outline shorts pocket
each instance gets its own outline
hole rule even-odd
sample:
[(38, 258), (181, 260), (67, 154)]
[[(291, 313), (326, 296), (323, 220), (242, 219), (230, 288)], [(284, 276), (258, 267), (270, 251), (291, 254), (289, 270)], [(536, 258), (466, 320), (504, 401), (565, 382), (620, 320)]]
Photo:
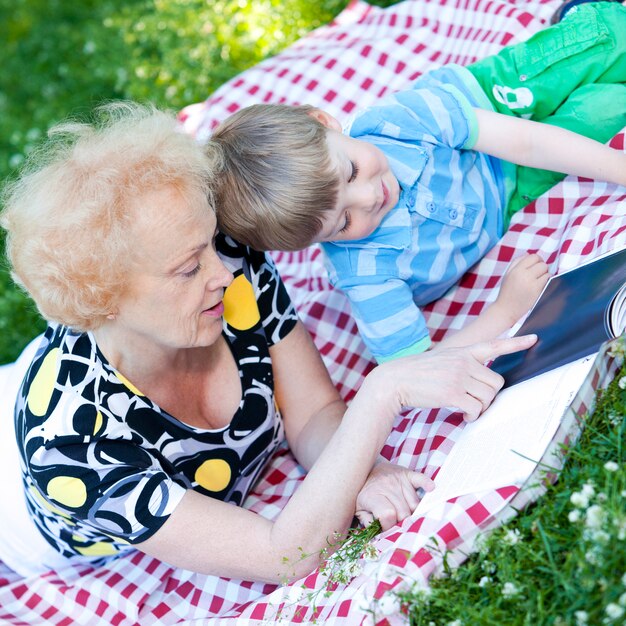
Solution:
[(514, 46), (515, 61), (520, 75), (524, 75), (529, 79), (537, 76), (555, 64), (564, 61), (584, 52), (589, 53), (596, 47), (599, 54), (608, 46), (612, 45), (610, 34), (606, 26), (599, 18), (595, 7), (588, 5), (578, 7), (575, 15), (570, 16), (558, 24), (536, 34), (523, 45)]

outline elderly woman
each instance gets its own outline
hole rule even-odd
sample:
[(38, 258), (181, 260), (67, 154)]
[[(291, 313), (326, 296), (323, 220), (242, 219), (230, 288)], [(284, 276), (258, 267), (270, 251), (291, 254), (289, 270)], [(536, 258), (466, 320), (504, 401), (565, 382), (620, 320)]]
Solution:
[[(191, 138), (179, 132), (173, 116), (128, 103), (105, 108), (97, 125), (68, 124), (55, 128), (46, 147), (6, 191), (2, 223), (8, 234), (7, 249), (16, 280), (28, 291), (49, 325), (22, 385), (14, 411), (27, 505), (40, 534), (64, 557), (98, 559), (136, 548), (177, 566), (203, 573), (268, 581), (300, 576), (317, 566), (320, 551), (334, 532), (345, 532), (356, 512), (363, 523), (378, 517), (385, 529), (409, 515), (418, 502), (416, 488), (432, 489), (432, 482), (421, 474), (375, 460), (402, 406), (456, 406), (473, 420), (489, 405), (503, 380), (481, 364), (497, 355), (529, 347), (535, 339), (521, 338), (402, 359), (376, 368), (367, 378), (348, 409), (340, 399), (269, 258), (218, 234), (209, 184), (216, 163)], [(272, 522), (239, 506), (284, 437), (308, 474), (282, 513)]]

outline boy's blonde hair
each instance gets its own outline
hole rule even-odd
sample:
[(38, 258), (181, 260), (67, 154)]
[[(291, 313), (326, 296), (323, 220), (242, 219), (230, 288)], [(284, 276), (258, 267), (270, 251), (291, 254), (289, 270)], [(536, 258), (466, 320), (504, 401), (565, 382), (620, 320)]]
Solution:
[(215, 130), (206, 149), (220, 153), (221, 169), (215, 180), (215, 200), (219, 229), (237, 240), (258, 250), (297, 250), (309, 246), (322, 228), (322, 214), (336, 207), (339, 177), (331, 162), (326, 139), (326, 128), (310, 114), (314, 107), (261, 104), (245, 108), (232, 115)]

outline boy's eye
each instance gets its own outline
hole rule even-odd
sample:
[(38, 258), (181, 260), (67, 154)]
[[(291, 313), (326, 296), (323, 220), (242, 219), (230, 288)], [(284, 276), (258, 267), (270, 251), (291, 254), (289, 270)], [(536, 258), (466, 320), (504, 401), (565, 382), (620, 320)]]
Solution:
[(356, 178), (358, 176), (359, 170), (358, 164), (353, 161), (350, 161), (351, 169), (351, 173), (347, 183), (349, 183), (353, 182)]
[(345, 221), (344, 226), (338, 232), (343, 233), (347, 231), (350, 227), (351, 223), (351, 219), (350, 214), (346, 212), (345, 217)]

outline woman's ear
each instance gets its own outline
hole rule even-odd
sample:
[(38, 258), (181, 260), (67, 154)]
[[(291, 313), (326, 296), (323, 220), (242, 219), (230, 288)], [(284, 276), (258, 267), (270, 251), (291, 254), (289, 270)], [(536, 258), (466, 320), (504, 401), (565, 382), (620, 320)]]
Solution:
[(322, 110), (317, 108), (313, 108), (307, 113), (312, 117), (322, 124), (326, 128), (340, 132), (342, 131), (342, 127), (339, 121), (335, 117), (328, 113)]

